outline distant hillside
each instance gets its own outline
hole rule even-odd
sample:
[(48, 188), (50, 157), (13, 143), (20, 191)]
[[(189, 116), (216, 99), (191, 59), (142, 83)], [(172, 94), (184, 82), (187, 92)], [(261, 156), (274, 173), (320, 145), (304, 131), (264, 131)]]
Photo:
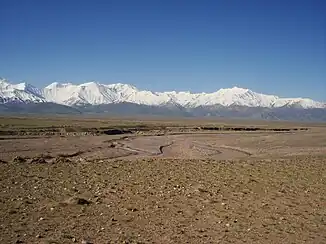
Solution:
[(26, 103), (28, 104), (22, 103), (14, 103), (8, 104), (0, 104), (0, 114), (81, 114), (81, 113), (78, 109), (71, 107), (63, 105), (52, 103)]

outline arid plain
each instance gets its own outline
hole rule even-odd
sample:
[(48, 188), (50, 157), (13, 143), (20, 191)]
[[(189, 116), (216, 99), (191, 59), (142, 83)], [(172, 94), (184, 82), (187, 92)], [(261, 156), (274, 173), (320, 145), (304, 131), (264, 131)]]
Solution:
[(1, 117), (0, 122), (0, 218), (0, 243), (326, 243), (326, 124), (320, 124), (214, 119), (109, 118), (54, 117)]

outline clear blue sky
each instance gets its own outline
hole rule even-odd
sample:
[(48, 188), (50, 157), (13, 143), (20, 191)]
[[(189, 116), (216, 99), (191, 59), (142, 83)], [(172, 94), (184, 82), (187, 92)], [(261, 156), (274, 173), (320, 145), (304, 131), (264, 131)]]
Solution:
[(144, 1), (76, 0), (0, 0), (0, 76), (16, 82), (24, 80), (38, 86), (46, 85), (54, 81), (70, 81), (74, 83), (95, 80), (103, 83), (122, 82), (133, 84), (141, 89), (147, 89), (156, 91), (171, 90), (189, 90), (195, 92), (211, 92), (221, 88), (237, 86), (251, 89), (255, 91), (289, 97), (305, 96), (326, 102), (326, 0), (309, 0), (303, 1), (285, 0), (281, 1), (261, 0), (254, 1), (246, 0), (201, 1), (153, 0)]

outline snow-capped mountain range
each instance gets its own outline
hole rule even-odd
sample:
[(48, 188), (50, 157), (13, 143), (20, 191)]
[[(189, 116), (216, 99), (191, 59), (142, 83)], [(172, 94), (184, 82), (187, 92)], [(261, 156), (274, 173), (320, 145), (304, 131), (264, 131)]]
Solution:
[(234, 105), (250, 107), (264, 107), (269, 108), (288, 107), (305, 108), (303, 109), (316, 108), (326, 108), (326, 104), (306, 98), (283, 98), (273, 95), (267, 95), (254, 92), (250, 90), (236, 87), (218, 90), (212, 93), (201, 93), (179, 92), (172, 91), (170, 92), (155, 92), (138, 89), (131, 85), (118, 83), (106, 85), (95, 82), (90, 82), (77, 85), (69, 83), (59, 83), (55, 82), (42, 89), (39, 89), (29, 84), (24, 83), (16, 84), (12, 84), (6, 80), (0, 78), (0, 103), (38, 103), (51, 102), (70, 106), (89, 105), (96, 105), (118, 103), (126, 102), (144, 105), (152, 105), (156, 106), (175, 105), (181, 106), (187, 108), (195, 108), (200, 106), (219, 105), (228, 107)]

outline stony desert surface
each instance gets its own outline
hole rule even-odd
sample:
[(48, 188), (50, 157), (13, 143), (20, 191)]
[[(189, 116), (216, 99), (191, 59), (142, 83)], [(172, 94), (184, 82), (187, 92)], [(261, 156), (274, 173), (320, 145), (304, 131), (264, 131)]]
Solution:
[(0, 243), (200, 243), (326, 243), (326, 125), (278, 122), (168, 119), (97, 118), (33, 117), (1, 117), (0, 122), (0, 220)]

